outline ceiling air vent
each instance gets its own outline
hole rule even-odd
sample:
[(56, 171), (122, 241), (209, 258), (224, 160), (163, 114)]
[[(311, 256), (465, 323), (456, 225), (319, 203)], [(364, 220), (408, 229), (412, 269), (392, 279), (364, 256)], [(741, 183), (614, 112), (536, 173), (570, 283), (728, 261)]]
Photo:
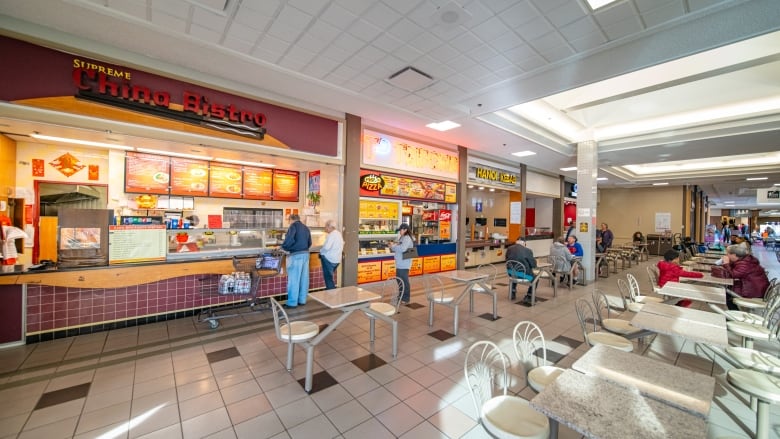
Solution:
[(467, 10), (454, 1), (448, 1), (445, 5), (438, 7), (433, 17), (434, 23), (448, 29), (457, 27), (469, 20), (473, 16)]
[(414, 92), (424, 88), (432, 84), (434, 80), (433, 77), (423, 72), (412, 67), (407, 67), (390, 76), (386, 81), (392, 85), (410, 92)]

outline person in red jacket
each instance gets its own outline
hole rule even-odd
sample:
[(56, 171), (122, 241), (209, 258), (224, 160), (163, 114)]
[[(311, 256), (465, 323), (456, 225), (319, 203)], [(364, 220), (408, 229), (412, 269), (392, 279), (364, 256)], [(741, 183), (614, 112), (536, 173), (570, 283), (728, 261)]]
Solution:
[[(760, 264), (759, 260), (750, 254), (748, 249), (744, 244), (728, 245), (726, 254), (722, 259), (722, 267), (734, 281), (733, 291), (742, 297), (751, 298), (759, 298), (763, 297), (769, 285), (769, 281), (765, 270)], [(731, 296), (727, 296), (727, 305), (729, 309), (737, 309), (736, 305), (733, 304)]]
[(673, 249), (671, 249), (664, 253), (664, 261), (659, 261), (657, 265), (659, 270), (658, 286), (661, 287), (667, 282), (671, 281), (675, 282), (679, 282), (680, 277), (699, 278), (703, 278), (703, 273), (684, 270), (679, 264), (679, 252)]

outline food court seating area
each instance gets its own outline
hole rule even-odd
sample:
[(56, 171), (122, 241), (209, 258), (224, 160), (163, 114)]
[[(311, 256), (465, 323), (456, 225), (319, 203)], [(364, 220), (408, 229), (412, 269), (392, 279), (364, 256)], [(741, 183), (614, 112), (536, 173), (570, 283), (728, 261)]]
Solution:
[[(370, 342), (370, 321), (363, 312), (354, 312), (314, 349), (314, 385), (310, 395), (303, 391), (306, 356), (297, 343), (292, 373), (286, 370), (288, 344), (278, 340), (271, 312), (254, 313), (227, 320), (216, 330), (188, 318), (0, 350), (0, 438), (67, 437), (90, 438), (190, 438), (194, 437), (237, 438), (487, 438), (466, 382), (464, 367), (470, 346), (479, 341), (491, 341), (507, 359), (507, 394), (531, 401), (539, 394), (529, 385), (513, 340), (518, 322), (535, 322), (543, 336), (547, 364), (563, 369), (560, 377), (594, 392), (605, 384), (592, 376), (577, 382), (580, 372), (571, 367), (590, 350), (574, 308), (579, 298), (593, 305), (594, 289), (604, 293), (607, 304), (621, 303), (618, 281), (631, 273), (639, 283), (640, 294), (653, 295), (646, 268), (660, 259), (651, 255), (648, 261), (638, 261), (590, 284), (554, 290), (551, 282), (538, 282), (534, 307), (509, 301), (508, 280), (502, 265), (489, 284), (497, 293), (499, 319), (494, 320), (491, 294), (475, 294), (460, 304), (457, 336), (453, 334), (454, 313), (437, 309), (430, 327), (428, 303), (420, 276), (412, 279), (412, 303), (392, 317), (399, 323), (398, 356), (393, 358), (390, 324), (375, 325), (375, 342)], [(753, 437), (757, 416), (750, 406), (751, 384), (742, 383), (742, 391), (729, 384), (727, 374), (736, 367), (707, 348), (680, 337), (657, 334), (629, 339), (634, 352), (619, 355), (636, 355), (672, 367), (714, 378), (714, 396), (707, 414), (692, 418), (703, 430), (701, 438)], [(288, 312), (290, 321), (307, 321), (319, 325), (320, 333), (343, 313), (310, 300), (305, 306)], [(774, 252), (756, 245), (753, 250), (770, 272), (770, 278), (780, 276), (780, 264)], [(769, 403), (769, 438), (780, 438), (780, 406)], [(756, 340), (753, 347), (777, 358), (780, 342)], [(631, 320), (637, 314), (626, 310), (617, 316), (602, 308), (599, 317)], [(464, 285), (445, 278), (442, 288), (457, 297)], [(582, 436), (561, 422), (557, 430), (560, 438), (578, 438)], [(628, 405), (614, 422), (639, 416)], [(642, 395), (623, 395), (642, 405), (646, 401)], [(740, 336), (729, 335), (730, 345), (740, 346)], [(690, 309), (709, 310), (705, 303), (695, 302)], [(521, 300), (527, 287), (520, 285), (516, 302)], [(582, 388), (572, 388), (572, 398), (582, 395)], [(542, 365), (539, 361), (526, 361), (535, 368)], [(591, 315), (587, 330), (599, 316)], [(607, 409), (594, 403), (590, 409)]]

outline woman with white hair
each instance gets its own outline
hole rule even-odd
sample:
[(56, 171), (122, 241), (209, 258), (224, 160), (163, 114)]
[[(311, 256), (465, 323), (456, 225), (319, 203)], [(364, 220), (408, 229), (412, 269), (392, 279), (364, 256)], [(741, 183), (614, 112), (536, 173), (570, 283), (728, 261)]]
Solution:
[[(727, 274), (727, 276), (734, 279), (734, 284), (733, 291), (742, 297), (751, 298), (759, 298), (763, 297), (769, 285), (769, 281), (765, 271), (758, 259), (751, 255), (746, 246), (742, 245), (728, 245), (726, 255), (721, 258), (722, 268)], [(729, 309), (737, 309), (736, 305), (733, 304), (731, 296), (727, 296), (727, 304)]]
[(325, 230), (327, 234), (326, 238), (320, 250), (319, 255), (322, 267), (324, 281), (327, 290), (336, 288), (334, 280), (334, 273), (341, 261), (344, 244), (343, 237), (337, 228), (335, 220), (330, 219), (325, 222)]

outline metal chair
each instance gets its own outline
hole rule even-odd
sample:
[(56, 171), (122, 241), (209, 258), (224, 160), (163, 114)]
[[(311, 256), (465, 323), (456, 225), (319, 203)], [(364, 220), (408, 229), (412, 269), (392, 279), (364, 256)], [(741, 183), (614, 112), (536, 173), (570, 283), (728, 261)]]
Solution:
[[(590, 346), (594, 346), (598, 344), (606, 345), (624, 351), (629, 352), (633, 351), (633, 343), (629, 340), (621, 336), (607, 332), (597, 331), (596, 326), (597, 322), (594, 311), (590, 303), (584, 299), (578, 299), (575, 303), (575, 307), (577, 315), (583, 334), (584, 340)], [(593, 330), (588, 332), (588, 323), (592, 321), (593, 325)]]
[(286, 312), (275, 298), (269, 298), (274, 321), (274, 325), (277, 338), (281, 341), (288, 344), (286, 368), (289, 372), (293, 370), (293, 366), (294, 344), (301, 344), (306, 343), (315, 337), (319, 334), (319, 327), (316, 323), (308, 321), (290, 321)]
[(659, 297), (642, 295), (640, 291), (638, 282), (636, 278), (629, 272), (626, 276), (628, 281), (629, 289), (630, 294), (633, 301), (639, 303), (644, 303), (653, 302), (660, 303), (664, 302), (664, 299)]
[[(404, 282), (398, 277), (389, 277), (382, 285), (380, 289), (382, 297), (381, 301), (371, 302), (369, 309), (376, 313), (391, 317), (398, 313), (404, 292)], [(369, 334), (371, 343), (375, 342), (375, 327), (376, 317), (370, 313), (363, 311), (369, 320)]]
[(780, 403), (780, 377), (754, 370), (746, 369), (734, 369), (727, 372), (727, 381), (735, 388), (746, 393), (757, 400), (756, 431), (756, 439), (767, 439), (769, 436), (769, 420), (770, 416), (769, 409), (769, 405)]
[(539, 280), (539, 276), (534, 276), (532, 270), (527, 270), (523, 263), (511, 260), (506, 262), (507, 272), (509, 279), (509, 290), (508, 295), (510, 300), (513, 300), (512, 295), (512, 289), (514, 285), (515, 291), (516, 292), (520, 285), (529, 286), (531, 293), (531, 306), (535, 305), (535, 300), (536, 292)]
[[(513, 343), (517, 360), (527, 372), (527, 381), (531, 388), (539, 393), (565, 370), (556, 366), (548, 365), (546, 351), (546, 344), (541, 329), (535, 323), (528, 321), (521, 321), (515, 327), (513, 333)], [(541, 357), (538, 355), (541, 350)]]
[(563, 277), (567, 282), (568, 287), (570, 290), (575, 282), (574, 272), (577, 271), (578, 273), (576, 281), (579, 281), (579, 277), (584, 273), (581, 263), (578, 259), (573, 259), (569, 265), (563, 257), (554, 255), (548, 255), (549, 259), (553, 266), (553, 274), (555, 278), (554, 281), (558, 282), (559, 277)]
[(441, 305), (453, 308), (454, 318), (454, 332), (457, 336), (458, 320), (458, 309), (459, 303), (456, 302), (456, 296), (445, 289), (444, 284), (440, 277), (429, 274), (423, 276), (422, 280), (426, 296), (429, 303), (429, 326), (433, 326), (434, 308), (435, 305)]
[(642, 308), (644, 304), (635, 302), (630, 292), (630, 289), (626, 280), (622, 279), (618, 279), (617, 282), (620, 293), (625, 305), (625, 309), (629, 311), (634, 313), (638, 313)]
[[(479, 341), (472, 345), (467, 352), (464, 367), (466, 383), (472, 397), (478, 420), (487, 433), (496, 438), (536, 438), (541, 439), (548, 438), (550, 433), (549, 419), (544, 415), (531, 408), (526, 400), (517, 396), (507, 394), (509, 379), (507, 368), (509, 361), (507, 357), (494, 343), (487, 341)], [(492, 396), (497, 388), (501, 394)]]
[(746, 348), (753, 348), (753, 340), (761, 340), (768, 341), (777, 338), (780, 325), (780, 315), (775, 314), (780, 310), (780, 301), (773, 301), (773, 308), (767, 308), (766, 318), (759, 324), (755, 324), (746, 322), (734, 321), (727, 321), (727, 330), (742, 337), (742, 346)]
[(777, 278), (773, 278), (770, 282), (762, 298), (746, 298), (739, 296), (734, 296), (734, 304), (738, 306), (740, 309), (744, 309), (754, 311), (766, 309), (769, 301), (776, 294), (780, 293), (780, 289), (776, 288), (778, 284)]
[[(609, 332), (626, 337), (633, 337), (638, 336), (644, 331), (639, 328), (632, 326), (629, 321), (623, 319), (611, 317), (611, 308), (607, 296), (600, 290), (594, 289), (592, 295), (593, 302), (595, 310), (595, 314), (599, 325)], [(604, 316), (604, 311), (606, 311), (606, 319)]]
[[(498, 269), (492, 264), (482, 264), (477, 267), (476, 271), (481, 274), (487, 275), (483, 282), (487, 288), (493, 289), (498, 273)], [(485, 291), (483, 287), (479, 284), (475, 284), (470, 291), (476, 293), (489, 294), (493, 295), (489, 291)]]
[(655, 294), (660, 294), (660, 289), (658, 280), (660, 275), (657, 266), (652, 265), (648, 265), (646, 268), (651, 286)]

